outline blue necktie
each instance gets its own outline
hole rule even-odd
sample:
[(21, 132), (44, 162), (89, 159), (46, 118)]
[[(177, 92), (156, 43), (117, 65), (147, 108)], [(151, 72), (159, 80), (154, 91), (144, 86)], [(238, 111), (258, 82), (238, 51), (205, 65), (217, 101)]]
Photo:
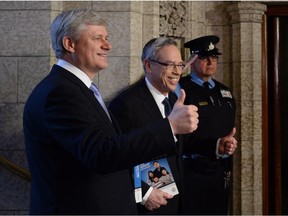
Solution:
[(91, 83), (90, 89), (92, 90), (96, 98), (106, 113), (110, 120), (111, 122), (111, 119), (107, 108), (104, 102), (99, 90), (95, 84), (93, 83)]
[(168, 98), (166, 96), (165, 98), (162, 102), (164, 106), (165, 115), (166, 117), (170, 115), (168, 114), (170, 114), (172, 109)]

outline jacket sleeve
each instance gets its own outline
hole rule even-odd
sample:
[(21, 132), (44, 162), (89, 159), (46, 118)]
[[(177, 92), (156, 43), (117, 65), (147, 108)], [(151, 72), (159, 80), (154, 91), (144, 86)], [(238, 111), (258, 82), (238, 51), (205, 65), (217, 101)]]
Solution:
[[(89, 169), (93, 170), (97, 173), (107, 173), (123, 169), (130, 168), (135, 165), (149, 160), (153, 157), (163, 153), (169, 153), (173, 154), (175, 151), (175, 146), (172, 132), (168, 120), (164, 119), (154, 122), (140, 129), (134, 130), (126, 134), (117, 134), (113, 127), (112, 123), (108, 123), (104, 121), (102, 116), (95, 108), (98, 104), (93, 103), (94, 98), (92, 94), (90, 98), (83, 96), (83, 90), (78, 88), (66, 87), (61, 84), (58, 88), (54, 88), (48, 95), (45, 104), (44, 119), (49, 135), (55, 144), (59, 145), (70, 153)], [(168, 134), (162, 137), (161, 134)]]

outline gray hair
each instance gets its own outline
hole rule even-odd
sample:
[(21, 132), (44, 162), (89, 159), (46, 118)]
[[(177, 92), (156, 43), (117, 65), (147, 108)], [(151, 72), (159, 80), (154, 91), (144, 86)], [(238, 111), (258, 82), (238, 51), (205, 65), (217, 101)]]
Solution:
[(78, 40), (80, 35), (81, 31), (85, 30), (86, 26), (89, 25), (106, 26), (106, 22), (94, 11), (89, 9), (79, 9), (73, 10), (65, 11), (58, 15), (54, 20), (51, 25), (51, 39), (52, 47), (54, 51), (57, 58), (62, 58), (65, 52), (66, 52), (63, 46), (62, 42), (64, 37), (67, 36), (74, 40)]
[(141, 59), (143, 64), (144, 70), (145, 72), (145, 66), (144, 61), (147, 60), (157, 60), (157, 54), (158, 50), (167, 45), (173, 45), (177, 46), (177, 42), (172, 38), (168, 37), (157, 37), (159, 38), (154, 38), (147, 42), (144, 47), (142, 53)]

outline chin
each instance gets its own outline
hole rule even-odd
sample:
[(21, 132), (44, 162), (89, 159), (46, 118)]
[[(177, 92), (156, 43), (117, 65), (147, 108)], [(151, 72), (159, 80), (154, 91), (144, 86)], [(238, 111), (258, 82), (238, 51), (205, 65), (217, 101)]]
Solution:
[(104, 64), (98, 67), (100, 68), (98, 69), (102, 70), (107, 68), (108, 66), (108, 64), (104, 65)]
[(170, 87), (165, 90), (168, 92), (168, 93), (175, 90), (176, 89), (176, 85), (175, 87), (173, 86), (174, 87)]

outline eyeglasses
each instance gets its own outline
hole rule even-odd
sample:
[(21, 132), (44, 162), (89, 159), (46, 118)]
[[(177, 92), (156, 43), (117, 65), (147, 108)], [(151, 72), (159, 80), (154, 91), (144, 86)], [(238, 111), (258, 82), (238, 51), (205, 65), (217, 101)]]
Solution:
[(166, 66), (164, 67), (168, 70), (173, 70), (175, 68), (178, 70), (183, 70), (185, 66), (185, 64), (181, 64), (165, 63), (154, 60), (152, 60), (150, 59), (151, 62), (154, 62), (163, 66)]
[(218, 60), (218, 56), (199, 56), (198, 59), (204, 62), (209, 62), (207, 61), (213, 62), (217, 62)]

